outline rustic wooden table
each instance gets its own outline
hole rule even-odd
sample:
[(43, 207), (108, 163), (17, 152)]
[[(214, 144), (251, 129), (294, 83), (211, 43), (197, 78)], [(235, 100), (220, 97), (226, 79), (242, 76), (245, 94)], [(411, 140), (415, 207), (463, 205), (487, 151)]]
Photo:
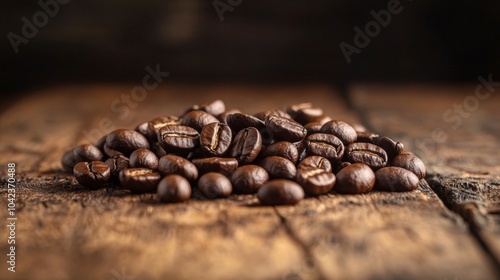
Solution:
[[(0, 279), (349, 279), (498, 279), (500, 275), (500, 96), (496, 91), (482, 101), (475, 97), (475, 86), (394, 86), (360, 85), (351, 87), (346, 99), (329, 87), (320, 85), (259, 87), (245, 86), (165, 86), (148, 93), (143, 101), (126, 103), (121, 96), (130, 94), (133, 85), (96, 85), (49, 88), (23, 98), (1, 113), (0, 128), (2, 132), (0, 147), (2, 222), (7, 224), (7, 162), (16, 162), (16, 273), (7, 271), (8, 231), (2, 226), (0, 244), (2, 264)], [(363, 124), (375, 132), (394, 137), (421, 156), (427, 165), (429, 174), (416, 191), (408, 193), (387, 193), (375, 192), (364, 195), (343, 195), (331, 194), (303, 200), (297, 206), (260, 207), (253, 195), (234, 195), (227, 199), (204, 200), (200, 194), (185, 204), (157, 204), (153, 195), (130, 196), (127, 192), (106, 190), (90, 191), (80, 188), (72, 176), (62, 173), (59, 161), (63, 151), (79, 143), (89, 142), (85, 134), (96, 134), (120, 127), (133, 128), (138, 122), (161, 115), (180, 114), (186, 107), (220, 98), (225, 100), (227, 107), (251, 112), (306, 101), (321, 107), (334, 118)], [(453, 112), (455, 104), (464, 105), (464, 112)]]

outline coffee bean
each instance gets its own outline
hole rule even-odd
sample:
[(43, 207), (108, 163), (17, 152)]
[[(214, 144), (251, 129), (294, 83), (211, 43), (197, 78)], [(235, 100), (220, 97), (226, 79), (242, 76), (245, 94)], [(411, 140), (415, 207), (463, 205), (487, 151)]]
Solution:
[(96, 146), (88, 144), (79, 145), (73, 149), (68, 151), (64, 153), (62, 158), (61, 163), (63, 167), (66, 172), (72, 172), (75, 165), (80, 162), (84, 161), (86, 162), (97, 161), (101, 161), (104, 157), (101, 151)]
[(307, 134), (307, 130), (300, 124), (296, 122), (291, 119), (284, 118), (277, 116), (271, 115), (266, 117), (265, 123), (266, 127), (273, 132), (275, 139), (283, 140), (291, 142), (295, 142), (300, 141), (305, 138)]
[(418, 186), (419, 182), (419, 178), (412, 172), (406, 169), (399, 167), (385, 167), (380, 169), (375, 172), (376, 180), (376, 189), (384, 191), (398, 192), (402, 192), (415, 190)]
[(251, 165), (247, 165), (239, 167), (232, 173), (230, 178), (232, 183), (233, 187), (235, 193), (240, 193), (249, 194), (257, 192), (262, 185), (269, 180), (269, 176), (266, 170), (260, 166), (249, 164)]
[(252, 127), (248, 127), (240, 131), (235, 137), (232, 144), (230, 152), (230, 156), (236, 158), (239, 164), (246, 164), (252, 162), (259, 154), (262, 148), (262, 140), (261, 136), (259, 132), (256, 128)]
[(333, 173), (336, 174), (341, 170), (346, 167), (351, 165), (351, 163), (349, 162), (338, 162), (336, 166), (333, 169)]
[(157, 142), (157, 139), (155, 142), (151, 143), (150, 148), (150, 150), (158, 157), (156, 158), (161, 158), (162, 156), (167, 155), (167, 153), (163, 148), (161, 145), (161, 143)]
[(124, 188), (129, 190), (134, 193), (140, 194), (141, 193), (151, 193), (156, 192), (159, 181), (160, 183), (161, 175), (158, 173), (151, 169), (145, 168), (129, 168), (122, 170), (119, 174), (119, 179), (120, 183)]
[(422, 160), (413, 154), (409, 152), (403, 152), (395, 157), (393, 160), (391, 164), (392, 166), (401, 167), (408, 170), (412, 172), (420, 179), (424, 178), (426, 174), (426, 168)]
[(185, 178), (181, 176), (176, 174), (172, 174), (165, 177), (159, 182), (157, 190), (157, 194), (160, 201), (165, 202), (172, 203), (181, 202), (189, 200), (192, 192), (191, 187), (189, 183)]
[(140, 133), (144, 136), (149, 140), (151, 140), (148, 136), (148, 122), (144, 122), (136, 126), (134, 130)]
[(330, 160), (334, 160), (339, 161), (343, 157), (344, 151), (344, 146), (341, 140), (335, 136), (330, 134), (321, 133), (317, 133), (311, 135), (306, 138), (306, 145), (308, 153), (314, 155), (318, 155), (326, 158)]
[(298, 166), (298, 169), (307, 168), (319, 168), (324, 170), (327, 172), (332, 172), (332, 165), (326, 158), (319, 156), (314, 155), (312, 156), (307, 157), (300, 162)]
[(157, 137), (159, 130), (163, 127), (167, 125), (180, 125), (180, 119), (175, 116), (171, 116), (163, 117), (165, 116), (161, 116), (156, 118), (155, 118), (150, 121), (147, 123), (147, 127), (146, 134), (148, 139), (152, 142), (156, 142), (158, 141), (158, 137)]
[(196, 110), (187, 113), (182, 117), (181, 121), (181, 125), (188, 126), (195, 129), (197, 132), (201, 132), (201, 131), (205, 125), (216, 122), (220, 122), (214, 116), (206, 112), (200, 110)]
[(354, 163), (363, 163), (369, 166), (375, 170), (380, 168), (386, 166), (388, 162), (387, 155), (384, 149), (380, 147), (373, 144), (357, 142), (348, 145), (346, 149), (346, 153), (345, 157), (349, 162)]
[(302, 186), (306, 194), (313, 195), (317, 195), (324, 194), (330, 191), (333, 187), (335, 183), (336, 179), (335, 175), (320, 168), (302, 168), (297, 171), (296, 181)]
[(270, 110), (257, 113), (253, 116), (263, 121), (265, 121), (266, 117), (271, 116), (271, 115), (289, 119), (292, 119), (290, 115), (287, 113), (283, 111), (278, 109), (273, 109), (275, 110)]
[(194, 150), (199, 144), (199, 133), (194, 129), (190, 127), (181, 125), (168, 125), (161, 128), (158, 133), (158, 139), (160, 143), (166, 152), (169, 152), (181, 154), (186, 154), (189, 152)]
[[(132, 130), (123, 129), (119, 129), (110, 133), (107, 137), (106, 142), (106, 146), (112, 150), (117, 151), (122, 153), (126, 156), (128, 156), (135, 150), (141, 148), (149, 148), (149, 143), (147, 139), (143, 135), (136, 131)], [(112, 156), (113, 154), (109, 155)]]
[(370, 167), (362, 163), (355, 163), (341, 169), (336, 175), (335, 191), (339, 193), (346, 194), (359, 194), (366, 193), (372, 190), (375, 184), (375, 175)]
[(355, 141), (359, 142), (370, 143), (374, 144), (374, 140), (378, 137), (379, 137), (379, 135), (371, 132), (357, 132), (357, 140)]
[(373, 144), (374, 144), (382, 148), (386, 151), (388, 158), (389, 162), (390, 161), (396, 156), (403, 152), (404, 146), (402, 143), (394, 141), (394, 140), (390, 138), (385, 136), (381, 137), (380, 136), (373, 139)]
[(104, 185), (108, 181), (110, 177), (110, 167), (103, 162), (99, 161), (93, 161), (91, 162), (80, 162), (74, 166), (73, 171), (75, 178), (80, 185), (91, 188), (95, 189), (100, 187)]
[(112, 149), (106, 144), (105, 144), (103, 149), (106, 156), (111, 157), (119, 155), (123, 155), (123, 153), (119, 151)]
[(201, 174), (212, 172), (221, 172), (229, 174), (238, 168), (238, 161), (233, 158), (229, 158), (211, 157), (209, 158), (197, 159), (193, 159), (192, 162), (196, 167)]
[(259, 165), (265, 169), (268, 173), (271, 178), (291, 179), (291, 180), (295, 179), (296, 174), (297, 170), (293, 162), (285, 158), (277, 156), (271, 156), (262, 160)]
[(222, 100), (216, 100), (212, 102), (201, 106), (200, 105), (200, 110), (204, 111), (214, 116), (216, 116), (225, 112), (226, 109), (225, 104)]
[(297, 203), (304, 198), (304, 192), (301, 186), (294, 182), (289, 180), (281, 179), (277, 179), (266, 182), (262, 185), (257, 194), (257, 196), (261, 204), (266, 205), (292, 205)]
[(297, 147), (293, 144), (289, 142), (285, 141), (280, 141), (272, 144), (268, 146), (261, 152), (261, 156), (265, 158), (265, 157), (274, 156), (279, 156), (288, 159), (294, 163), (296, 163), (298, 159), (299, 154), (298, 153)]
[(286, 112), (296, 121), (301, 124), (305, 124), (316, 121), (322, 117), (323, 115), (323, 110), (320, 108), (313, 107), (311, 103), (300, 103), (302, 104), (298, 104), (290, 106), (286, 108)]
[(110, 179), (117, 180), (118, 180), (119, 173), (123, 170), (129, 168), (129, 158), (126, 157), (120, 154), (109, 158), (104, 162), (110, 167), (111, 177)]
[(319, 122), (310, 122), (303, 126), (305, 127), (307, 131), (307, 135), (310, 135), (316, 133), (320, 133), (321, 131), (322, 124)]
[(162, 176), (173, 174), (177, 174), (182, 176), (188, 180), (193, 181), (198, 178), (198, 170), (195, 165), (188, 160), (179, 156), (174, 155), (170, 154), (162, 157), (159, 159), (158, 170)]
[(205, 126), (202, 130), (200, 136), (200, 143), (202, 151), (208, 156), (220, 156), (224, 155), (229, 148), (231, 144), (232, 138), (232, 133), (230, 127), (226, 124), (218, 122), (214, 123), (211, 123)]
[(211, 199), (219, 197), (225, 197), (229, 196), (232, 192), (232, 186), (230, 180), (222, 174), (214, 172), (210, 172), (201, 176), (198, 182), (198, 188), (207, 198)]
[(235, 113), (231, 114), (226, 115), (226, 121), (229, 126), (230, 126), (234, 133), (238, 133), (241, 130), (250, 127), (254, 127), (258, 129), (259, 130), (265, 127), (264, 121), (260, 120), (257, 118), (253, 116), (247, 114), (239, 113)]
[(231, 114), (237, 113), (241, 113), (242, 112), (236, 109), (230, 109), (232, 110), (228, 110), (216, 116), (219, 121), (223, 123), (227, 124), (227, 116)]
[(104, 147), (106, 143), (107, 134), (105, 135), (103, 135), (97, 142), (95, 146), (103, 153), (104, 156)]
[(158, 169), (158, 159), (156, 155), (151, 151), (147, 149), (143, 148), (140, 148), (131, 153), (130, 158), (130, 163), (129, 163), (131, 167), (141, 167), (148, 168), (154, 170)]
[(356, 141), (357, 137), (357, 134), (353, 127), (346, 123), (342, 121), (333, 120), (326, 123), (322, 126), (321, 131), (323, 133), (334, 135), (340, 139), (343, 143), (346, 146)]

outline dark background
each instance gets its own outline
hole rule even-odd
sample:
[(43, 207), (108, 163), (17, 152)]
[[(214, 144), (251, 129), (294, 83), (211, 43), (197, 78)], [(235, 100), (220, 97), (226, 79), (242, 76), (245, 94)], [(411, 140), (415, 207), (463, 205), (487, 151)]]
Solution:
[(391, 21), (359, 54), (354, 54), (349, 65), (339, 47), (340, 42), (353, 43), (355, 25), (363, 29), (373, 18), (369, 11), (386, 9), (388, 1), (323, 1), (315, 0), (266, 1), (244, 0), (231, 11), (225, 12), (221, 21), (211, 0), (132, 1), (126, 0), (90, 1), (72, 0), (68, 4), (60, 5), (58, 13), (48, 21), (28, 43), (19, 45), (19, 53), (15, 53), (6, 35), (11, 32), (22, 36), (23, 16), (33, 22), (33, 15), (41, 9), (37, 1), (2, 1), (1, 8), (2, 59), (0, 80), (3, 93), (25, 92), (36, 87), (65, 83), (130, 82), (137, 83), (144, 75), (146, 66), (160, 64), (161, 70), (170, 72), (169, 81), (192, 83), (296, 83), (321, 82), (343, 86), (352, 82), (423, 83), (475, 82), (478, 76), (492, 74), (494, 80), (500, 80), (500, 1), (400, 0), (403, 12), (392, 16)]

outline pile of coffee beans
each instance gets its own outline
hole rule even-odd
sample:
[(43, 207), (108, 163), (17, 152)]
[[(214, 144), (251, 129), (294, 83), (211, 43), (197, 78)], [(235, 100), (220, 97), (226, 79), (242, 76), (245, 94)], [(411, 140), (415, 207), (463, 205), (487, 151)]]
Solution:
[(298, 203), (305, 195), (316, 196), (332, 192), (344, 194), (362, 194), (373, 190), (401, 192), (415, 190), (426, 172), (423, 162), (412, 153), (404, 151), (404, 145), (390, 138), (369, 132), (359, 125), (353, 126), (324, 115), (323, 110), (306, 103), (289, 106), (282, 110), (275, 109), (250, 115), (236, 110), (226, 110), (225, 105), (220, 99), (211, 103), (189, 108), (180, 116), (161, 116), (140, 124), (134, 129), (118, 129), (101, 138), (95, 145), (85, 144), (78, 146), (62, 155), (62, 164), (65, 170), (73, 173), (77, 181), (83, 186), (94, 189), (115, 184), (129, 190), (133, 193), (155, 193), (161, 202), (183, 202), (191, 197), (193, 188), (197, 188), (208, 198), (223, 198), (235, 193), (246, 194), (255, 194), (263, 205), (288, 205)]

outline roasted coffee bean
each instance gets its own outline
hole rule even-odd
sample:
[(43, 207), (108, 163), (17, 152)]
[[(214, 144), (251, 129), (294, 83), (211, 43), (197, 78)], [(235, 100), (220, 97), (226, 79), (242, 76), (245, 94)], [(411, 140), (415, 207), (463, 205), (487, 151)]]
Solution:
[(249, 194), (257, 192), (262, 185), (269, 180), (269, 176), (266, 170), (260, 166), (254, 165), (246, 165), (237, 168), (231, 175), (230, 177), (233, 187), (235, 193), (240, 193)]
[(332, 172), (332, 165), (326, 158), (319, 156), (314, 155), (312, 156), (307, 157), (300, 162), (298, 166), (298, 169), (307, 168), (319, 168), (324, 170), (327, 172)]
[(199, 144), (199, 133), (194, 129), (190, 127), (181, 125), (168, 125), (161, 128), (158, 133), (158, 139), (160, 143), (166, 152), (170, 152), (174, 153), (185, 154), (196, 149)]
[(333, 173), (337, 174), (339, 171), (346, 167), (351, 165), (351, 163), (349, 162), (338, 162), (336, 166), (333, 169)]
[(219, 121), (223, 123), (227, 124), (227, 116), (231, 114), (237, 113), (241, 113), (242, 112), (236, 109), (230, 109), (232, 110), (228, 110), (216, 116)]
[(150, 140), (148, 136), (148, 122), (144, 122), (136, 126), (134, 130), (140, 133), (144, 136)]
[(105, 144), (103, 149), (106, 156), (111, 157), (119, 155), (123, 155), (123, 153), (119, 151), (112, 149), (106, 144)]
[(124, 188), (129, 190), (134, 193), (140, 194), (141, 193), (152, 193), (156, 192), (159, 181), (160, 183), (161, 175), (158, 173), (151, 169), (145, 168), (129, 168), (122, 170), (119, 174), (119, 179), (120, 183)]
[(321, 131), (322, 124), (319, 122), (311, 122), (304, 125), (305, 129), (306, 127), (307, 135), (310, 135), (316, 133), (320, 133)]
[(201, 176), (198, 182), (198, 188), (207, 198), (211, 199), (219, 197), (225, 197), (229, 196), (232, 192), (232, 186), (230, 180), (225, 176), (220, 173), (213, 172), (209, 172)]
[(88, 144), (79, 145), (73, 149), (68, 151), (63, 154), (61, 161), (63, 167), (66, 172), (72, 172), (74, 167), (77, 163), (85, 161), (86, 162), (96, 161), (100, 161), (103, 159), (103, 155), (101, 151), (96, 146)]
[(195, 165), (188, 160), (179, 156), (174, 155), (170, 154), (162, 157), (159, 159), (158, 170), (163, 176), (173, 174), (177, 174), (182, 176), (188, 180), (193, 181), (198, 178), (198, 170)]
[(167, 125), (180, 125), (180, 119), (175, 116), (168, 116), (166, 117), (163, 116), (155, 118), (147, 123), (147, 128), (146, 133), (147, 137), (151, 142), (155, 142), (158, 141), (158, 137), (157, 137), (159, 130), (163, 127)]
[(403, 143), (397, 142), (390, 138), (385, 136), (381, 137), (377, 137), (373, 139), (373, 144), (374, 144), (382, 148), (386, 151), (388, 158), (389, 162), (390, 161), (395, 157), (403, 152), (404, 147)]
[(302, 168), (297, 171), (296, 181), (302, 186), (306, 194), (313, 195), (317, 195), (324, 194), (330, 191), (333, 187), (335, 183), (336, 179), (335, 175), (332, 173), (320, 168)]
[(156, 158), (161, 158), (162, 156), (167, 155), (167, 153), (163, 148), (161, 145), (161, 143), (157, 142), (157, 139), (156, 141), (150, 144), (150, 150), (158, 157)]
[(355, 163), (341, 169), (336, 175), (335, 191), (339, 193), (348, 194), (357, 194), (366, 193), (372, 190), (375, 184), (375, 175), (372, 169), (368, 166), (362, 163)]
[[(106, 142), (106, 146), (112, 150), (117, 151), (122, 153), (126, 156), (128, 156), (135, 150), (141, 148), (149, 148), (149, 144), (147, 139), (143, 135), (136, 131), (132, 130), (123, 129), (119, 129), (110, 133), (107, 137)], [(111, 157), (114, 154), (110, 154)]]
[(330, 134), (321, 133), (317, 133), (311, 135), (306, 138), (306, 147), (309, 154), (314, 155), (318, 155), (326, 158), (330, 160), (334, 160), (339, 161), (343, 157), (344, 153), (344, 146), (341, 140), (335, 136)]
[(129, 158), (126, 157), (120, 154), (109, 158), (104, 162), (110, 167), (111, 177), (111, 179), (116, 180), (117, 180), (120, 172), (125, 169), (129, 168)]
[(107, 134), (105, 135), (103, 135), (97, 142), (95, 146), (103, 153), (104, 156), (104, 147), (106, 143)]
[(357, 137), (357, 134), (353, 127), (346, 123), (342, 121), (333, 120), (326, 123), (322, 126), (321, 131), (323, 133), (334, 135), (340, 139), (343, 143), (346, 146), (356, 141)]
[(290, 106), (286, 108), (286, 112), (296, 121), (301, 124), (305, 124), (316, 121), (322, 117), (323, 115), (323, 110), (320, 108), (313, 107), (311, 103), (300, 103), (302, 104), (298, 104)]
[(189, 183), (185, 178), (181, 176), (176, 174), (172, 174), (165, 177), (159, 182), (157, 190), (157, 194), (160, 201), (165, 202), (172, 203), (181, 202), (189, 200), (192, 192), (191, 187)]
[(374, 133), (368, 132), (357, 132), (357, 140), (355, 141), (359, 142), (370, 143), (374, 144), (374, 140), (378, 137), (379, 137), (379, 135)]
[(297, 163), (298, 157), (299, 156), (297, 148), (295, 145), (289, 142), (285, 141), (280, 141), (272, 144), (266, 147), (261, 153), (261, 157), (278, 156), (283, 157), (293, 162), (294, 164)]
[(192, 162), (198, 170), (200, 174), (211, 172), (221, 172), (229, 174), (238, 168), (238, 161), (233, 158), (229, 158), (211, 157), (209, 158), (197, 159), (193, 159)]
[(254, 116), (259, 119), (263, 121), (265, 121), (266, 117), (272, 115), (289, 119), (292, 119), (290, 115), (282, 110), (274, 109), (275, 110), (270, 110), (257, 113)]
[(304, 198), (304, 191), (300, 185), (293, 181), (282, 179), (277, 179), (266, 182), (262, 185), (257, 194), (257, 196), (261, 204), (266, 205), (292, 205), (297, 203)]
[(99, 161), (93, 161), (91, 162), (80, 162), (74, 166), (73, 171), (75, 178), (80, 185), (91, 188), (98, 188), (102, 186), (109, 180), (110, 176), (110, 167), (103, 162)]
[(347, 146), (345, 158), (352, 163), (363, 163), (369, 166), (375, 170), (380, 168), (386, 166), (388, 162), (387, 155), (384, 149), (380, 147), (373, 144), (357, 142), (358, 143), (353, 143)]
[(224, 113), (226, 109), (225, 104), (222, 100), (216, 100), (212, 102), (201, 106), (200, 105), (200, 110), (204, 111), (214, 116), (220, 115), (220, 114)]
[(130, 162), (129, 163), (131, 167), (141, 167), (148, 168), (154, 170), (158, 169), (158, 158), (153, 152), (149, 150), (144, 148), (140, 148), (131, 153), (130, 158), (129, 157)]
[(385, 167), (380, 169), (375, 172), (376, 180), (376, 189), (384, 191), (398, 192), (402, 192), (415, 190), (418, 186), (419, 182), (419, 178), (412, 172), (406, 169), (399, 167)]
[(201, 131), (205, 125), (216, 122), (219, 122), (216, 117), (206, 112), (200, 110), (196, 110), (187, 113), (182, 117), (181, 121), (181, 125), (188, 126), (195, 129), (196, 131), (201, 132)]
[(200, 141), (201, 149), (205, 155), (210, 156), (220, 156), (224, 155), (229, 148), (231, 144), (232, 138), (232, 133), (230, 127), (226, 124), (217, 122), (206, 125), (202, 130), (200, 136)]
[(296, 122), (291, 119), (284, 118), (277, 116), (271, 115), (266, 117), (265, 123), (266, 127), (273, 132), (274, 138), (291, 142), (295, 142), (300, 141), (305, 138), (307, 134), (307, 130), (300, 124)]
[(271, 178), (291, 179), (291, 180), (295, 179), (296, 174), (297, 170), (293, 162), (285, 158), (277, 156), (271, 156), (262, 160), (259, 165), (265, 169), (268, 173)]
[(408, 170), (412, 172), (420, 179), (424, 178), (426, 174), (426, 168), (424, 164), (421, 159), (416, 156), (412, 153), (408, 152), (403, 152), (395, 157), (392, 161), (391, 166), (401, 167)]
[(240, 131), (235, 137), (232, 144), (230, 151), (230, 156), (236, 158), (239, 164), (244, 164), (251, 163), (259, 154), (262, 148), (262, 140), (261, 136), (259, 132), (256, 128), (252, 127), (248, 127)]
[(257, 118), (253, 116), (247, 114), (239, 113), (235, 113), (231, 114), (226, 115), (226, 121), (229, 126), (230, 126), (234, 133), (238, 133), (241, 130), (250, 127), (254, 127), (258, 129), (259, 130), (265, 127), (264, 121), (260, 120)]

